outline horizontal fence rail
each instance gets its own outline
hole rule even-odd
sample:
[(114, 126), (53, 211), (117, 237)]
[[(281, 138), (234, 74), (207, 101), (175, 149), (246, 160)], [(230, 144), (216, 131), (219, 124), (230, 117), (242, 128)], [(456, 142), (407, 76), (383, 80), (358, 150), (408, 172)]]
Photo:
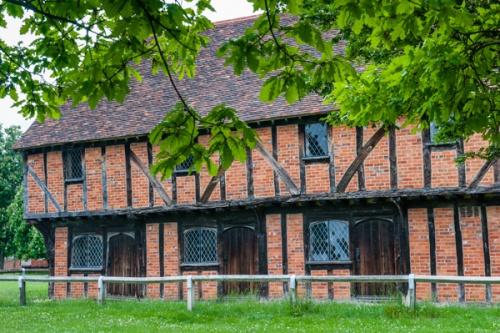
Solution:
[(500, 277), (474, 277), (452, 276), (427, 276), (411, 274), (407, 275), (361, 276), (313, 276), (295, 275), (231, 275), (189, 276), (151, 277), (113, 277), (109, 276), (91, 277), (52, 277), (30, 276), (23, 275), (19, 276), (4, 276), (0, 275), (0, 281), (17, 281), (20, 289), (20, 305), (26, 305), (26, 282), (68, 283), (77, 282), (97, 282), (98, 286), (98, 304), (104, 304), (106, 296), (106, 283), (144, 284), (167, 283), (187, 283), (187, 304), (188, 310), (194, 309), (195, 295), (194, 282), (287, 282), (289, 285), (289, 294), (293, 304), (297, 299), (297, 282), (313, 283), (320, 282), (336, 283), (340, 282), (357, 283), (377, 283), (381, 282), (392, 283), (408, 283), (408, 293), (406, 297), (406, 305), (414, 308), (416, 304), (416, 283), (431, 283), (482, 284), (488, 285), (495, 284), (500, 284)]

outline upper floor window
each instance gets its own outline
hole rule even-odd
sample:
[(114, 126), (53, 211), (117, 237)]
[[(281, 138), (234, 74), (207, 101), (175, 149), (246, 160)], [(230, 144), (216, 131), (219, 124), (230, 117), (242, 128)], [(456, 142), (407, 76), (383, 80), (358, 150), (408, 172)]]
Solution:
[(64, 176), (65, 180), (82, 180), (84, 177), (82, 158), (83, 156), (83, 151), (79, 149), (75, 150), (68, 150), (63, 152)]
[(430, 122), (430, 126), (429, 130), (430, 136), (430, 143), (435, 144), (446, 144), (453, 143), (453, 141), (449, 140), (445, 142), (437, 142), (436, 140), (436, 136), (440, 129), (440, 126), (438, 125), (434, 122)]
[(305, 125), (305, 157), (328, 157), (328, 142), (327, 127), (326, 123), (316, 123), (314, 124), (309, 124)]
[(324, 221), (311, 223), (310, 228), (310, 242), (309, 261), (350, 261), (349, 240), (349, 230), (347, 222), (330, 220), (331, 221)]
[(216, 229), (204, 228), (193, 228), (184, 232), (184, 263), (197, 264), (202, 264), (217, 263), (217, 236)]
[(87, 235), (78, 236), (73, 239), (72, 247), (71, 266), (73, 268), (102, 268), (103, 262), (103, 242), (101, 236), (91, 235), (89, 234)]
[(175, 171), (177, 173), (188, 173), (191, 167), (194, 163), (193, 157), (191, 154), (188, 158), (178, 165), (176, 166)]

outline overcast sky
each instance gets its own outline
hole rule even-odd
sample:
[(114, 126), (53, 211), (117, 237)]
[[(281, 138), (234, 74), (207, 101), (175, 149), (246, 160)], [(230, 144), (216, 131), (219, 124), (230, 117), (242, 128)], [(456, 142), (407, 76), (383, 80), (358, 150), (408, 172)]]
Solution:
[[(212, 0), (212, 4), (216, 11), (215, 13), (207, 13), (206, 16), (214, 22), (252, 15), (252, 5), (245, 0)], [(4, 128), (14, 125), (20, 125), (23, 131), (27, 129), (33, 120), (31, 119), (26, 120), (21, 115), (17, 113), (17, 110), (11, 108), (12, 100), (5, 98), (0, 100), (0, 122)], [(0, 29), (0, 35), (6, 42), (16, 44), (20, 37), (18, 33), (20, 26), (20, 22), (9, 22), (8, 30)], [(26, 36), (22, 36), (23, 42), (27, 42)]]

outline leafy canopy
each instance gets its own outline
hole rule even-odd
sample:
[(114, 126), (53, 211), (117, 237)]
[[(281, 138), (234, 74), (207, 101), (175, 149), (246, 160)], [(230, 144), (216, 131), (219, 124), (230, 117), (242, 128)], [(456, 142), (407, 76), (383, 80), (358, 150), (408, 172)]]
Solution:
[[(479, 134), (489, 142), (489, 148), (475, 153), (484, 157), (498, 156), (499, 131), (500, 5), (495, 1), (415, 0), (249, 0), (260, 15), (242, 36), (237, 36), (223, 44), (218, 53), (237, 75), (248, 69), (265, 80), (260, 93), (261, 101), (270, 102), (282, 96), (291, 104), (314, 91), (339, 108), (329, 118), (330, 122), (358, 126), (375, 125), (382, 126), (418, 124), (417, 129), (429, 128), (429, 122), (436, 122), (441, 130), (437, 138), (444, 141)], [(192, 155), (195, 162), (192, 169), (199, 170), (204, 163), (211, 174), (216, 174), (218, 168), (227, 169), (233, 160), (244, 161), (247, 147), (252, 148), (258, 139), (255, 132), (237, 118), (237, 112), (222, 103), (205, 116), (186, 102), (186, 98), (176, 89), (174, 78), (194, 77), (198, 52), (211, 41), (203, 33), (214, 25), (202, 15), (205, 10), (212, 10), (211, 0), (191, 0), (183, 8), (178, 1), (146, 0), (88, 0), (48, 1), (2, 0), (0, 10), (0, 26), (6, 26), (7, 16), (24, 19), (21, 33), (33, 33), (37, 38), (29, 45), (8, 46), (0, 40), (0, 97), (11, 95), (25, 116), (40, 119), (59, 116), (58, 106), (70, 99), (74, 105), (85, 101), (94, 109), (102, 98), (122, 102), (129, 91), (128, 85), (132, 77), (140, 81), (142, 76), (133, 67), (141, 61), (151, 61), (154, 74), (161, 70), (168, 77), (180, 101), (151, 134), (151, 142), (161, 146), (159, 160), (153, 171), (168, 177), (175, 166)], [(202, 127), (213, 134), (208, 146), (197, 144), (195, 139)], [(212, 160), (217, 153), (221, 157), (218, 167)]]

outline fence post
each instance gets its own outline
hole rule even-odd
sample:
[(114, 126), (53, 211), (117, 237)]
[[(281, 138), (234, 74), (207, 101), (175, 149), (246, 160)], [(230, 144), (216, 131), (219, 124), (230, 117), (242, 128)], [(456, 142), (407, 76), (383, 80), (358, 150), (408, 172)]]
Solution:
[(24, 276), (20, 276), (18, 279), (18, 284), (20, 292), (20, 305), (26, 305), (26, 283), (24, 280)]
[(409, 306), (412, 310), (415, 308), (416, 302), (416, 290), (415, 281), (414, 279), (415, 275), (413, 274), (409, 274), (408, 279), (408, 287), (407, 306)]
[(187, 306), (189, 311), (192, 311), (194, 307), (195, 295), (194, 286), (192, 278), (192, 276), (188, 276), (187, 279), (187, 295), (188, 297), (187, 302)]
[(104, 276), (100, 276), (98, 279), (98, 304), (100, 305), (104, 304), (105, 300), (105, 287), (106, 285), (104, 281), (103, 280)]
[(291, 275), (290, 276), (290, 281), (289, 290), (291, 298), (292, 304), (293, 305), (295, 305), (297, 298), (297, 291), (296, 280), (296, 276), (297, 275), (293, 274)]

